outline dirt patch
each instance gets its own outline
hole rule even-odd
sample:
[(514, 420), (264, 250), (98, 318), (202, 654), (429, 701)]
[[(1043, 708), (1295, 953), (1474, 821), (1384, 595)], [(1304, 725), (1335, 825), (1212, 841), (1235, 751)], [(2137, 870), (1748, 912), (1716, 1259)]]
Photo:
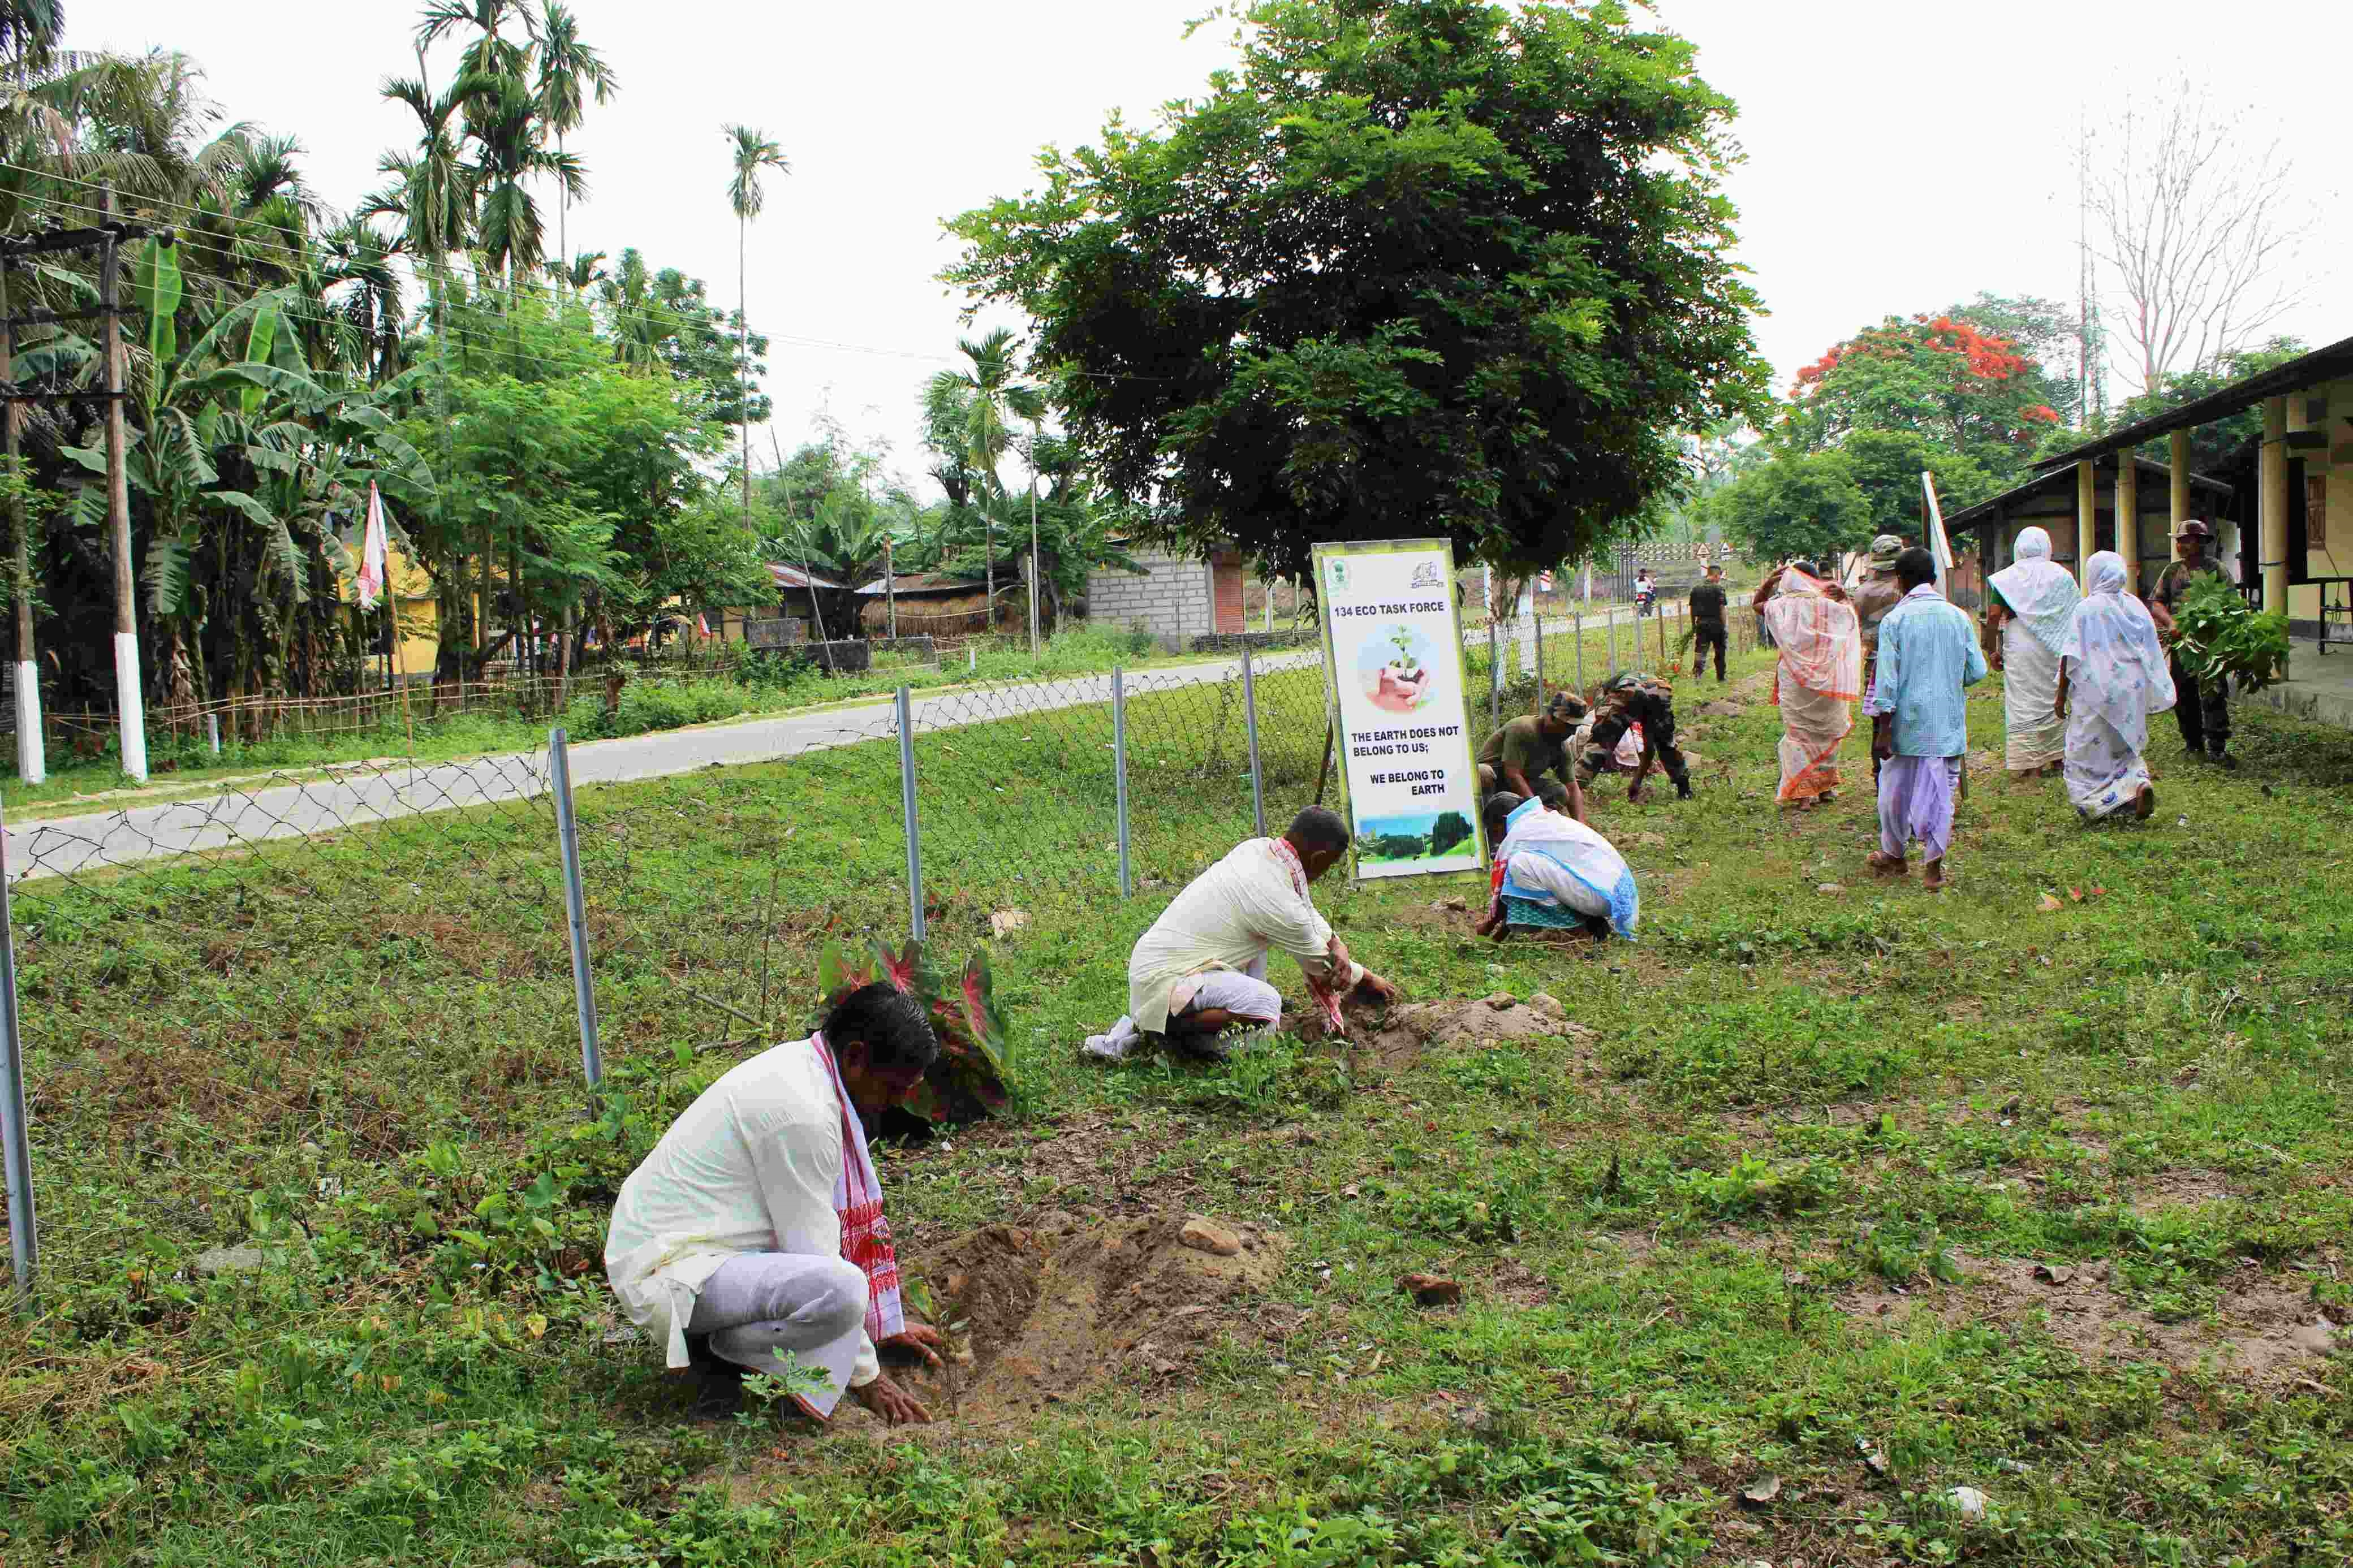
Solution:
[(1555, 1292), (1547, 1279), (1517, 1259), (1507, 1258), (1499, 1260), (1490, 1272), (1486, 1288), (1481, 1293), (1493, 1300), (1524, 1310), (1546, 1305), (1554, 1300)]
[(2154, 1361), (2179, 1372), (2207, 1367), (2259, 1384), (2308, 1376), (2312, 1361), (2353, 1340), (2319, 1313), (2303, 1280), (2247, 1268), (2228, 1278), (2214, 1325), (2162, 1322), (2134, 1308), (2113, 1289), (2105, 1264), (2052, 1268), (2040, 1279), (2033, 1260), (1975, 1258), (1956, 1255), (1967, 1277), (1962, 1283), (1910, 1292), (1857, 1290), (1839, 1297), (1836, 1304), (1847, 1314), (1893, 1329), (1901, 1325), (1915, 1310), (1926, 1310), (1950, 1328), (1976, 1321), (2017, 1327), (2039, 1317), (2054, 1341), (2088, 1361)]
[[(1595, 1032), (1568, 1019), (1561, 1005), (1547, 996), (1524, 1002), (1501, 993), (1481, 999), (1450, 999), (1379, 1008), (1344, 1005), (1351, 1045), (1391, 1070), (1409, 1065), (1432, 1047), (1482, 1049), (1537, 1038), (1564, 1038), (1583, 1042), (1597, 1038)], [(1326, 1031), (1320, 1017), (1286, 1016), (1283, 1026), (1310, 1041), (1323, 1038)]]
[[(1205, 1349), (1225, 1336), (1256, 1337), (1260, 1316), (1237, 1310), (1240, 1303), (1261, 1293), (1279, 1274), (1289, 1243), (1280, 1233), (1212, 1221), (1187, 1239), (1187, 1215), (1162, 1214), (1139, 1220), (1085, 1225), (1067, 1215), (1047, 1216), (1031, 1228), (997, 1224), (950, 1240), (905, 1261), (910, 1274), (926, 1284), (958, 1349), (957, 1365), (902, 1376), (937, 1415), (951, 1411), (965, 1422), (1013, 1418), (1036, 1413), (1120, 1372), (1172, 1377), (1188, 1372)], [(1203, 1242), (1235, 1245), (1230, 1255), (1203, 1247)]]
[(2232, 1199), (2236, 1195), (2223, 1173), (2200, 1168), (2179, 1168), (2131, 1183), (2135, 1192), (2130, 1203), (2135, 1212), (2147, 1216), (2171, 1208), (2193, 1206)]
[(1467, 900), (1458, 899), (1449, 901), (1403, 902), (1385, 906), (1379, 913), (1382, 922), (1411, 930), (1453, 931), (1468, 939), (1480, 915), (1470, 910)]

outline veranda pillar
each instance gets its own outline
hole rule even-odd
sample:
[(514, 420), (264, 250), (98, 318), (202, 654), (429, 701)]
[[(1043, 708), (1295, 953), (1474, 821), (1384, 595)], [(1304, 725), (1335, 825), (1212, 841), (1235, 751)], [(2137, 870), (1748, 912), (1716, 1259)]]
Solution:
[(2263, 406), (2263, 432), (2259, 474), (2259, 564), (2262, 575), (2263, 610), (2284, 612), (2288, 601), (2287, 512), (2286, 399), (2282, 395), (2265, 399)]
[(2094, 461), (2084, 460), (2077, 463), (2077, 508), (2078, 517), (2077, 545), (2074, 564), (2079, 579), (2096, 547), (2096, 467)]

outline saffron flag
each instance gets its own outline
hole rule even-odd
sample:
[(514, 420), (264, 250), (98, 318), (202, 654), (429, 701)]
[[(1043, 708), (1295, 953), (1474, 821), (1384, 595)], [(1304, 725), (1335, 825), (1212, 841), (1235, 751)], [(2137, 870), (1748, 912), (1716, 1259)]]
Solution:
[(700, 634), (707, 638), (712, 635), (708, 621), (707, 613), (699, 613), (697, 624)]
[(362, 609), (374, 609), (383, 591), (386, 574), (388, 548), (385, 518), (379, 493), (372, 481), (370, 489), (367, 517), (356, 585)]

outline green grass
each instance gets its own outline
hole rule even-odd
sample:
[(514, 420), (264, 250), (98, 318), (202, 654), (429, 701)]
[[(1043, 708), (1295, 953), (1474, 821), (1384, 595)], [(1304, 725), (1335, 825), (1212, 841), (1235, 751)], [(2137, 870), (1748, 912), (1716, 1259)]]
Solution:
[[(805, 1025), (821, 942), (904, 927), (895, 754), (887, 742), (580, 795), (611, 1096), (585, 1117), (545, 804), (448, 816), (16, 897), (47, 1267), (41, 1318), (0, 1332), (0, 1560), (102, 1563), (2319, 1563), (2353, 1560), (2353, 1363), (2316, 1355), (2260, 1381), (2199, 1359), (2253, 1291), (2348, 1318), (2353, 1211), (2353, 886), (2344, 876), (2353, 737), (2244, 710), (2240, 773), (2196, 769), (2168, 731), (2152, 747), (2164, 808), (2148, 827), (2079, 827), (2058, 790), (1975, 770), (1944, 897), (1868, 882), (1868, 763), (1852, 740), (1848, 798), (1794, 819), (1773, 807), (1772, 710), (1683, 716), (1700, 795), (1600, 789), (1595, 813), (1643, 877), (1643, 942), (1584, 951), (1477, 942), (1442, 905), (1477, 879), (1326, 888), (1319, 900), (1361, 956), (1419, 997), (1552, 992), (1590, 1036), (1430, 1054), (1392, 1072), (1284, 1040), (1216, 1070), (1082, 1065), (1074, 1044), (1123, 1009), (1125, 952), (1178, 885), (1250, 829), (1236, 687), (1161, 689), (1142, 677), (1129, 707), (1136, 899), (1118, 899), (1108, 713), (1040, 713), (918, 738), (926, 886), (936, 944), (960, 955), (1010, 906), (1031, 923), (992, 952), (1015, 1043), (1018, 1114), (883, 1161), (904, 1254), (997, 1219), (1187, 1208), (1281, 1227), (1293, 1239), (1287, 1271), (1199, 1372), (1166, 1384), (1115, 1377), (1021, 1425), (898, 1445), (680, 1426), (681, 1397), (637, 1348), (612, 1346), (597, 1263), (609, 1194), (675, 1110), (737, 1055), (691, 1047)], [(2087, 1357), (2065, 1321), (1987, 1282), (1998, 1258), (2109, 1270), (2127, 1354)], [(1303, 671), (1260, 683), (1271, 816), (1313, 797), (1324, 735), (1320, 678)], [(195, 1251), (250, 1238), (284, 1259), (263, 1274), (197, 1278)], [(1392, 1283), (1415, 1269), (1465, 1280), (1461, 1310), (1420, 1311)], [(1939, 1500), (1956, 1484), (1993, 1495), (1993, 1519), (1967, 1528)], [(1998, 681), (1969, 704), (1974, 743), (1999, 750)], [(1732, 1501), (1766, 1473), (1785, 1483), (1769, 1510)]]

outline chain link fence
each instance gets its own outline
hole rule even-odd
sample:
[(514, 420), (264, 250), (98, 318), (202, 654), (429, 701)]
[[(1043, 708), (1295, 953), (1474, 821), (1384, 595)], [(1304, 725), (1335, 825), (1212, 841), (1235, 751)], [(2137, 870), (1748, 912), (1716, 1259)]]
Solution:
[[(430, 765), (390, 762), (207, 785), (193, 799), (6, 827), (18, 1014), (9, 1081), (24, 1094), (10, 1142), (32, 1176), (64, 1289), (132, 1260), (330, 1225), (340, 1175), (484, 1140), (513, 1147), (579, 1108), (600, 1060), (645, 1066), (794, 1037), (816, 1015), (818, 955), (834, 941), (856, 950), (920, 931), (948, 967), (1032, 911), (1173, 890), (1252, 832), (1278, 831), (1302, 805), (1340, 796), (1320, 651), (1266, 651), (1170, 668), (898, 692), (726, 731), (725, 762), (680, 772), (681, 736), (649, 736)], [(1617, 668), (1675, 671), (1689, 658), (1681, 615), (1525, 618), (1464, 627), (1472, 744), (1556, 689), (1590, 690)], [(30, 1184), (11, 1189), (19, 1285), (31, 1283)], [(562, 828), (567, 807), (576, 840), (577, 973)], [(1734, 614), (1735, 638), (1753, 646), (1752, 616)]]

